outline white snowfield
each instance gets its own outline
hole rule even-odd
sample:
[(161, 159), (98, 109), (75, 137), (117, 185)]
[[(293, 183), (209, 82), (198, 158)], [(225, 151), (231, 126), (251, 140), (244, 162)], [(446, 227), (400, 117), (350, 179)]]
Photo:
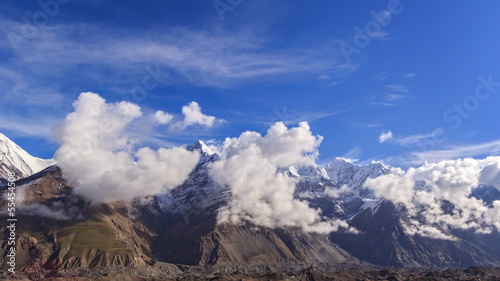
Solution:
[(52, 159), (43, 159), (32, 156), (4, 135), (0, 133), (0, 178), (8, 178), (9, 171), (15, 173), (16, 180), (17, 179), (25, 178), (57, 163)]

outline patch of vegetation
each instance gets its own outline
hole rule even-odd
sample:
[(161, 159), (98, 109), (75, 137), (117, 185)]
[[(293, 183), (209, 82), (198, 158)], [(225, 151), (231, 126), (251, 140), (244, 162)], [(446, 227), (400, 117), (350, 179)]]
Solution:
[(58, 243), (58, 247), (60, 251), (59, 257), (63, 263), (73, 257), (77, 258), (82, 262), (82, 266), (90, 266), (111, 265), (118, 255), (118, 260), (125, 261), (127, 256), (133, 256), (132, 252), (116, 240), (115, 232), (113, 228), (103, 221), (95, 220), (85, 220), (62, 228), (57, 231)]

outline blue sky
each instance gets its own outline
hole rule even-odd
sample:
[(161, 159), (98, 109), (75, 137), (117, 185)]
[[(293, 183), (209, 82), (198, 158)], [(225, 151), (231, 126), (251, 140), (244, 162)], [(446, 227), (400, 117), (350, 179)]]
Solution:
[[(483, 1), (479, 4), (468, 1), (298, 1), (228, 0), (208, 1), (116, 1), (42, 0), (46, 5), (45, 9), (35, 1), (3, 1), (0, 5), (0, 131), (37, 157), (50, 158), (57, 147), (50, 130), (72, 111), (72, 103), (81, 92), (94, 91), (111, 102), (124, 99), (138, 104), (146, 115), (162, 110), (179, 119), (182, 107), (196, 100), (204, 113), (226, 121), (211, 126), (191, 126), (181, 130), (164, 126), (144, 127), (138, 122), (130, 131), (142, 137), (143, 143), (151, 146), (189, 144), (197, 139), (222, 141), (225, 137), (235, 137), (248, 130), (264, 133), (272, 122), (281, 121), (295, 127), (299, 121), (308, 121), (313, 132), (324, 137), (320, 150), (320, 163), (325, 163), (337, 156), (359, 159), (360, 163), (378, 160), (394, 165), (406, 166), (449, 158), (498, 154), (500, 150), (500, 134), (498, 130), (500, 95), (500, 1)], [(142, 87), (145, 79), (150, 87), (137, 97), (137, 87)], [(386, 21), (377, 22), (373, 14), (385, 17)]]

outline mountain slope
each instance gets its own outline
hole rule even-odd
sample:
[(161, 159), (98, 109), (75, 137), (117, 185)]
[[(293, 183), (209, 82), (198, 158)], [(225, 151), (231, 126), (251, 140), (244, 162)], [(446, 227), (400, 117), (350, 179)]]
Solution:
[[(214, 187), (205, 171), (208, 164), (218, 159), (217, 155), (206, 153), (186, 183), (167, 196), (145, 198), (132, 203), (118, 202), (107, 204), (90, 204), (74, 194), (71, 187), (62, 177), (60, 169), (54, 166), (17, 182), (19, 192), (24, 193), (24, 204), (19, 206), (17, 210), (19, 242), (17, 251), (19, 270), (59, 269), (77, 267), (134, 266), (153, 264), (155, 259), (162, 262), (204, 266), (213, 265), (234, 266), (277, 265), (292, 267), (299, 263), (360, 264), (357, 259), (328, 240), (326, 236), (308, 233), (293, 228), (275, 229), (249, 225), (217, 224), (217, 209), (230, 198), (226, 190)], [(2, 195), (0, 206), (3, 211), (7, 202)], [(0, 253), (5, 257), (7, 244), (3, 243)], [(2, 262), (0, 268), (6, 269), (6, 264)], [(6, 231), (3, 226), (0, 231)]]
[(331, 234), (330, 239), (360, 259), (384, 266), (425, 267), (443, 267), (447, 266), (458, 267), (465, 267), (475, 265), (500, 266), (500, 257), (491, 252), (486, 251), (477, 246), (459, 238), (452, 240), (435, 239), (405, 233), (405, 225), (409, 223), (406, 214), (389, 201), (381, 201), (378, 206), (363, 211), (350, 220), (350, 224), (360, 230), (360, 234), (355, 235), (340, 232)]
[(167, 262), (194, 265), (256, 265), (306, 263), (358, 264), (357, 259), (329, 241), (325, 236), (307, 233), (301, 230), (292, 228), (272, 229), (248, 224), (244, 225), (236, 225), (228, 223), (217, 224), (218, 209), (227, 203), (230, 198), (229, 190), (215, 186), (208, 174), (207, 166), (219, 159), (218, 155), (206, 147), (202, 142), (198, 141), (187, 149), (200, 151), (202, 155), (199, 164), (195, 168), (186, 182), (168, 194), (156, 196), (157, 202), (165, 214), (166, 221), (165, 228), (159, 232), (160, 237), (157, 242), (156, 255), (158, 259)]
[[(62, 177), (60, 169), (53, 166), (22, 180), (16, 182), (19, 198), (24, 198), (24, 204), (17, 203), (16, 219), (17, 217), (16, 234), (18, 235), (16, 267), (21, 270), (58, 269), (76, 267), (123, 266), (144, 265), (151, 261), (150, 239), (153, 235), (150, 227), (151, 215), (146, 211), (138, 211), (133, 205), (117, 202), (112, 204), (92, 205), (73, 194), (72, 189)], [(2, 193), (0, 201), (0, 207), (2, 211), (6, 209), (6, 202)], [(5, 257), (7, 244), (3, 242), (1, 254)], [(0, 262), (0, 269), (6, 269), (5, 258)], [(136, 214), (135, 221), (128, 218), (132, 213)], [(0, 231), (5, 232), (6, 225), (2, 225)], [(3, 189), (1, 193), (7, 192)]]
[(51, 159), (41, 159), (32, 156), (4, 135), (0, 133), (0, 178), (7, 178), (9, 172), (15, 173), (15, 178), (18, 179), (26, 177), (38, 172), (50, 166), (55, 164), (55, 161)]
[(208, 206), (202, 211), (194, 209), (188, 221), (182, 214), (169, 214), (170, 222), (158, 241), (157, 258), (167, 262), (194, 265), (258, 265), (308, 263), (355, 264), (359, 263), (356, 258), (332, 243), (325, 236), (312, 233), (307, 233), (299, 229), (290, 228), (272, 229), (248, 224), (244, 225), (236, 225), (228, 223), (217, 224), (217, 212), (206, 212), (210, 210), (216, 210), (217, 206)]

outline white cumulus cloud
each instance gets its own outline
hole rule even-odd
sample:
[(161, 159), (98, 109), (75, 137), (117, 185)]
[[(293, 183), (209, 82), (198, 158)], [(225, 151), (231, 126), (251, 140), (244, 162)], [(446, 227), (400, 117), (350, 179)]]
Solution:
[(393, 138), (393, 135), (391, 131), (389, 130), (390, 131), (386, 131), (382, 132), (380, 136), (379, 137), (379, 142), (382, 143), (383, 143)]
[(295, 187), (297, 180), (277, 170), (281, 167), (308, 165), (312, 164), (317, 154), (317, 149), (323, 137), (312, 135), (309, 126), (306, 122), (301, 122), (298, 127), (288, 129), (282, 122), (276, 122), (267, 132), (264, 137), (260, 133), (247, 131), (243, 133), (237, 138), (227, 138), (224, 143), (220, 161), (213, 163), (210, 168), (210, 173), (215, 182), (231, 189), (232, 197), (228, 205), (220, 210), (219, 217), (219, 223), (230, 222), (239, 224), (245, 221), (268, 227), (280, 227), (289, 226), (300, 227), (306, 231), (322, 233), (328, 233), (343, 228), (350, 228), (345, 221), (323, 219), (319, 210), (311, 208), (308, 203), (294, 198)]
[[(482, 233), (489, 233), (494, 226), (500, 231), (500, 200), (494, 201), (492, 209), (485, 205), (483, 201), (470, 196), (472, 189), (481, 184), (494, 185), (496, 189), (500, 187), (500, 157), (488, 157), (484, 159), (475, 159), (469, 158), (454, 160), (448, 160), (432, 163), (426, 163), (420, 167), (410, 168), (405, 171), (398, 168), (392, 168), (388, 174), (375, 178), (369, 178), (365, 185), (373, 190), (376, 196), (387, 199), (397, 204), (401, 204), (405, 206), (412, 218), (423, 218), (426, 226), (425, 230), (419, 225), (409, 228), (411, 233), (427, 234), (432, 237), (444, 236), (437, 232), (436, 228), (429, 228), (429, 226), (439, 226), (445, 229), (472, 229)], [(414, 229), (422, 229), (419, 233)]]
[(128, 125), (142, 114), (139, 106), (128, 102), (108, 103), (98, 94), (88, 92), (80, 94), (78, 100), (73, 103), (74, 111), (68, 115), (62, 124), (56, 128), (56, 136), (61, 145), (54, 156), (66, 179), (70, 181), (77, 193), (94, 202), (106, 202), (116, 200), (130, 200), (136, 197), (141, 197), (165, 192), (179, 185), (186, 180), (190, 172), (198, 162), (199, 153), (189, 151), (181, 147), (152, 149), (147, 147), (135, 149), (133, 142), (124, 131)]
[(199, 125), (209, 127), (213, 127), (215, 123), (220, 123), (225, 122), (223, 119), (219, 119), (213, 116), (207, 115), (202, 113), (200, 105), (197, 102), (193, 101), (188, 104), (182, 107), (182, 113), (184, 116), (183, 120), (176, 123), (174, 127), (183, 129), (187, 127), (195, 125)]
[(161, 110), (158, 110), (152, 117), (155, 123), (164, 125), (165, 124), (169, 123), (173, 118), (173, 115), (170, 114)]

